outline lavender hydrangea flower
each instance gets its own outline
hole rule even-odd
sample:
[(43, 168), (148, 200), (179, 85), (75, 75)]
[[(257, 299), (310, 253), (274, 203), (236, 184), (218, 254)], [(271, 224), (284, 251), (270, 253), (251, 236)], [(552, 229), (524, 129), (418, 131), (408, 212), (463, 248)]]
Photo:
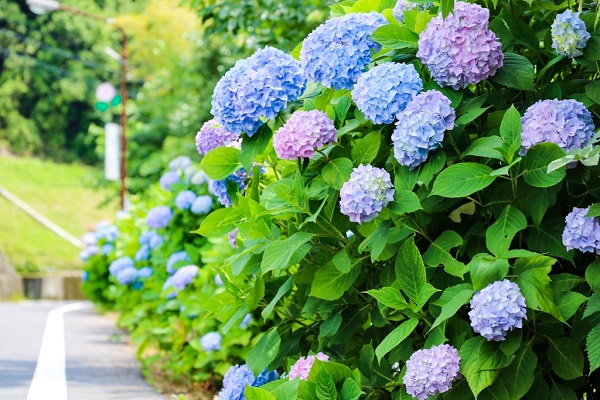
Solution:
[(115, 225), (111, 225), (105, 222), (100, 222), (96, 228), (95, 235), (97, 240), (104, 240), (108, 242), (113, 242), (117, 239), (119, 234), (118, 227)]
[(83, 250), (80, 252), (79, 257), (81, 261), (85, 261), (89, 259), (90, 257), (95, 255), (99, 253), (99, 248), (96, 246), (91, 245), (93, 246), (88, 246)]
[(460, 376), (459, 367), (460, 358), (457, 349), (450, 345), (446, 344), (433, 346), (429, 349), (425, 349), (414, 352), (406, 363), (406, 372), (403, 378), (407, 393), (420, 400), (422, 400), (432, 397), (438, 393), (444, 393), (450, 389), (454, 380)]
[(203, 171), (196, 171), (190, 178), (190, 183), (193, 185), (201, 185), (209, 181), (209, 179)]
[(245, 400), (244, 391), (246, 386), (252, 385), (255, 381), (255, 377), (246, 364), (242, 365), (233, 365), (224, 376), (223, 387), (218, 396), (219, 400)]
[(251, 137), (263, 123), (263, 119), (274, 119), (278, 113), (286, 108), (289, 101), (295, 100), (304, 92), (306, 80), (300, 67), (300, 63), (291, 56), (277, 49), (268, 46), (263, 49), (259, 49), (251, 57), (239, 61), (219, 80), (214, 91), (211, 111), (218, 123), (225, 129), (234, 134), (240, 134), (244, 132)]
[(188, 167), (193, 165), (192, 160), (187, 156), (178, 156), (173, 159), (169, 162), (168, 166), (171, 171), (185, 170)]
[(233, 202), (229, 195), (227, 191), (227, 181), (233, 182), (237, 184), (240, 191), (244, 190), (246, 186), (245, 179), (246, 181), (247, 174), (245, 169), (242, 168), (225, 179), (217, 181), (211, 181), (208, 188), (210, 193), (216, 196), (221, 204), (226, 207), (229, 207), (233, 205)]
[(182, 290), (189, 284), (193, 281), (197, 274), (199, 270), (198, 266), (194, 265), (188, 265), (178, 269), (173, 275), (172, 283), (173, 287), (177, 290)]
[(140, 247), (136, 253), (135, 258), (136, 261), (140, 262), (146, 260), (150, 259), (150, 249), (149, 245), (145, 244)]
[(284, 126), (279, 129), (275, 134), (273, 138), (273, 146), (279, 158), (293, 160), (299, 158), (312, 158), (315, 150), (337, 141), (337, 131), (332, 120), (324, 112), (317, 110), (309, 111), (297, 111), (291, 116)]
[(501, 49), (501, 44), (494, 33), (488, 29), (489, 10), (478, 5), (465, 2), (457, 1), (451, 14), (444, 19), (441, 14), (431, 19), (426, 28), (419, 36), (417, 57), (428, 67), (434, 80), (441, 86), (448, 86), (456, 90), (464, 88), (471, 84), (475, 84), (493, 75), (502, 67), (504, 56)]
[(130, 284), (136, 281), (137, 277), (137, 270), (133, 267), (128, 267), (121, 270), (120, 270), (115, 274), (114, 275), (117, 280), (121, 285), (125, 285)]
[(251, 386), (255, 387), (259, 387), (268, 383), (272, 381), (277, 380), (279, 376), (276, 370), (269, 371), (265, 368), (259, 375), (252, 384)]
[(468, 313), (474, 330), (488, 340), (503, 341), (508, 331), (522, 327), (522, 320), (526, 318), (526, 306), (525, 299), (521, 293), (517, 284), (506, 280), (493, 282), (485, 288), (475, 293), (470, 303), (471, 309)]
[(236, 244), (238, 233), (239, 235), (239, 231), (236, 227), (235, 229), (229, 232), (228, 235), (228, 239), (229, 243), (233, 249), (237, 249), (237, 242)]
[(379, 213), (393, 198), (395, 191), (391, 182), (390, 175), (383, 169), (367, 165), (361, 165), (354, 169), (348, 181), (343, 184), (340, 193), (340, 200), (341, 212), (349, 217), (350, 221), (361, 223), (370, 221), (376, 217)]
[(106, 256), (113, 252), (115, 249), (113, 244), (109, 243), (105, 243), (105, 244), (101, 246), (100, 251), (102, 255)]
[(153, 230), (151, 230), (142, 233), (138, 239), (138, 243), (141, 245), (147, 244), (152, 250), (156, 249), (164, 243), (164, 237)]
[(170, 208), (166, 206), (157, 206), (150, 210), (147, 215), (146, 220), (148, 227), (155, 229), (161, 229), (167, 227), (171, 221), (173, 214)]
[(137, 278), (148, 278), (153, 275), (153, 270), (149, 267), (141, 267), (137, 272)]
[(170, 190), (172, 185), (177, 183), (181, 181), (181, 178), (179, 173), (175, 171), (169, 171), (164, 174), (163, 174), (159, 180), (159, 183), (161, 187), (165, 190), (169, 191)]
[(417, 9), (420, 11), (422, 11), (433, 7), (433, 3), (423, 3), (413, 2), (409, 0), (397, 0), (397, 1), (392, 11), (392, 14), (400, 24), (404, 22), (404, 11), (409, 10)]
[(170, 256), (168, 260), (166, 265), (166, 269), (169, 274), (173, 274), (175, 271), (175, 264), (179, 262), (190, 262), (192, 261), (190, 257), (187, 253), (186, 251), (180, 251), (172, 254)]
[(394, 156), (399, 163), (412, 169), (425, 162), (430, 152), (440, 147), (444, 137), (444, 131), (454, 128), (455, 112), (451, 105), (450, 100), (439, 91), (432, 90), (417, 95), (397, 117), (396, 128), (392, 135), (392, 139), (394, 146)]
[(583, 51), (591, 35), (586, 29), (584, 21), (579, 17), (579, 13), (574, 13), (570, 10), (567, 10), (562, 13), (557, 15), (551, 26), (552, 47), (557, 53), (570, 58), (577, 57), (583, 55)]
[(97, 241), (96, 236), (95, 234), (91, 232), (87, 232), (82, 236), (81, 240), (84, 245), (89, 246), (95, 245)]
[(297, 377), (300, 377), (301, 380), (307, 380), (309, 374), (313, 364), (314, 364), (315, 358), (325, 362), (329, 360), (329, 356), (321, 352), (320, 352), (315, 355), (311, 355), (306, 357), (300, 357), (295, 364), (291, 367), (289, 375), (289, 380), (292, 380)]
[(411, 100), (423, 90), (422, 80), (412, 64), (385, 63), (374, 67), (360, 76), (352, 92), (352, 97), (358, 108), (365, 116), (369, 120), (377, 124), (389, 124), (394, 121), (397, 114), (404, 109)]
[(522, 144), (520, 154), (524, 155), (530, 147), (542, 142), (553, 142), (567, 152), (585, 147), (591, 140), (595, 128), (591, 114), (581, 102), (572, 99), (566, 100), (540, 100), (528, 108), (522, 118)]
[(206, 121), (196, 135), (195, 140), (196, 146), (199, 154), (203, 156), (207, 154), (211, 150), (218, 147), (226, 146), (239, 139), (239, 134), (234, 134), (229, 132), (220, 126), (216, 120), (212, 119), (213, 120)]
[(250, 325), (250, 324), (252, 321), (252, 314), (248, 313), (244, 318), (240, 324), (239, 327), (243, 329)]
[(201, 337), (200, 340), (201, 345), (204, 351), (213, 351), (220, 350), (221, 346), (222, 336), (217, 332), (209, 332)]
[(176, 197), (175, 200), (175, 204), (178, 209), (183, 210), (188, 210), (196, 199), (197, 195), (192, 191), (188, 190), (183, 190), (185, 191), (181, 191)]
[(359, 76), (363, 73), (366, 67), (371, 61), (373, 51), (379, 51), (380, 45), (370, 37), (378, 27), (388, 24), (386, 19), (380, 13), (372, 12), (370, 13), (355, 13), (333, 18), (318, 27), (307, 36), (303, 42), (300, 57), (302, 68), (309, 79), (321, 83), (328, 88), (343, 89), (352, 89)]
[(217, 286), (224, 286), (224, 283), (220, 275), (221, 274), (216, 274), (214, 278), (214, 281)]
[(562, 235), (562, 240), (567, 250), (577, 249), (582, 252), (587, 252), (600, 254), (600, 224), (597, 218), (586, 216), (590, 208), (579, 208), (575, 207), (566, 217), (566, 225)]
[(201, 195), (196, 198), (191, 205), (190, 209), (193, 214), (197, 215), (204, 214), (208, 214), (211, 210), (213, 203), (213, 197), (206, 195)]
[(127, 268), (134, 268), (135, 270), (135, 264), (133, 260), (129, 257), (121, 257), (111, 262), (108, 269), (109, 269), (109, 273), (114, 276), (120, 271)]

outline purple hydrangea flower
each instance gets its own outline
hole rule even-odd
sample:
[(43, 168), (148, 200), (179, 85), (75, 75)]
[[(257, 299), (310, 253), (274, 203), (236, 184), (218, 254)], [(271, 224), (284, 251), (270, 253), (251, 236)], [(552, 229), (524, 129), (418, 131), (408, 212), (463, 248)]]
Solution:
[(542, 142), (553, 142), (567, 152), (585, 147), (591, 140), (595, 128), (591, 114), (581, 102), (572, 99), (566, 100), (540, 100), (528, 108), (522, 118), (522, 138), (521, 155), (525, 154), (530, 147)]
[(471, 325), (475, 332), (479, 333), (488, 340), (501, 341), (505, 340), (506, 333), (514, 328), (522, 328), (522, 319), (526, 319), (526, 306), (525, 299), (521, 293), (517, 284), (506, 280), (493, 282), (485, 288), (475, 293), (470, 303), (471, 309), (468, 313), (471, 321)]
[(100, 251), (102, 254), (102, 255), (106, 256), (113, 252), (115, 249), (113, 244), (107, 243), (103, 245), (102, 245), (100, 249)]
[(137, 272), (137, 278), (149, 278), (153, 273), (153, 271), (150, 267), (146, 267), (148, 266), (140, 268)]
[(460, 358), (457, 349), (450, 345), (446, 344), (433, 346), (429, 349), (425, 349), (414, 352), (406, 363), (406, 372), (403, 379), (407, 392), (415, 398), (422, 400), (432, 397), (438, 393), (444, 393), (450, 389), (454, 380), (460, 376), (459, 367)]
[(324, 112), (317, 110), (309, 111), (297, 111), (291, 116), (284, 126), (277, 131), (273, 138), (273, 146), (279, 158), (291, 160), (298, 158), (312, 158), (315, 150), (323, 147), (324, 145), (333, 143), (337, 141), (337, 131), (332, 120)]
[(566, 225), (562, 235), (562, 240), (567, 250), (577, 249), (583, 252), (588, 252), (600, 254), (600, 224), (596, 218), (586, 216), (590, 208), (579, 208), (575, 207), (566, 217)]
[(579, 13), (574, 13), (570, 10), (567, 10), (562, 13), (557, 15), (551, 27), (552, 47), (557, 53), (570, 58), (577, 57), (583, 55), (583, 51), (590, 37), (590, 33), (586, 29), (584, 21), (579, 17)]
[(341, 212), (349, 217), (350, 221), (361, 223), (370, 221), (376, 217), (379, 213), (393, 198), (395, 191), (391, 182), (389, 173), (383, 169), (367, 165), (361, 165), (354, 169), (348, 181), (343, 184), (340, 193), (340, 200)]
[(181, 181), (181, 177), (179, 173), (180, 172), (173, 171), (169, 171), (164, 174), (163, 174), (159, 180), (159, 183), (161, 187), (165, 190), (169, 191), (170, 190), (172, 185)]
[(150, 249), (149, 245), (145, 244), (140, 247), (136, 253), (135, 258), (136, 261), (139, 262), (150, 259)]
[(196, 198), (191, 205), (190, 209), (193, 214), (197, 215), (210, 213), (213, 203), (213, 197), (206, 195), (201, 195)]
[(433, 7), (433, 3), (423, 3), (413, 2), (409, 0), (397, 0), (397, 1), (392, 11), (393, 15), (399, 23), (404, 23), (404, 11), (408, 10), (412, 10), (416, 8), (421, 11), (428, 9)]
[(454, 7), (454, 11), (444, 19), (441, 14), (431, 19), (426, 28), (419, 36), (417, 57), (428, 67), (434, 80), (441, 86), (449, 86), (456, 90), (464, 88), (470, 84), (475, 84), (493, 75), (502, 67), (504, 58), (501, 48), (501, 44), (494, 33), (488, 29), (489, 10), (478, 5), (465, 2), (457, 1)]
[(172, 283), (173, 287), (177, 290), (182, 290), (189, 284), (193, 281), (197, 274), (199, 270), (198, 266), (194, 265), (187, 265), (176, 270), (172, 277)]
[(224, 286), (224, 283), (220, 275), (220, 274), (217, 273), (214, 278), (214, 281), (217, 286)]
[(307, 380), (309, 374), (313, 364), (314, 364), (315, 358), (325, 362), (329, 360), (329, 356), (321, 352), (320, 352), (315, 355), (311, 355), (306, 357), (300, 357), (292, 367), (291, 367), (289, 375), (289, 380), (292, 380), (297, 377), (300, 377), (301, 380)]
[(227, 186), (226, 181), (230, 181), (236, 183), (240, 191), (244, 190), (246, 186), (245, 179), (246, 181), (247, 174), (245, 169), (242, 168), (236, 172), (225, 179), (217, 181), (211, 181), (208, 188), (210, 193), (216, 196), (221, 204), (226, 207), (229, 207), (233, 205), (233, 202), (229, 195), (227, 191)]
[(229, 243), (233, 249), (236, 249), (237, 247), (237, 242), (236, 244), (238, 233), (239, 235), (239, 231), (236, 227), (235, 229), (229, 232), (228, 235), (228, 239)]
[(352, 97), (358, 108), (365, 116), (369, 120), (377, 124), (389, 124), (393, 122), (397, 114), (404, 109), (411, 100), (423, 90), (422, 80), (412, 64), (385, 63), (374, 67), (360, 76), (352, 92)]
[(150, 210), (147, 215), (146, 220), (148, 227), (155, 229), (161, 229), (167, 227), (171, 221), (173, 214), (170, 208), (166, 206), (157, 206)]
[(304, 91), (306, 80), (300, 67), (300, 63), (291, 56), (277, 49), (268, 46), (263, 49), (259, 49), (249, 58), (238, 61), (218, 82), (214, 91), (212, 102), (212, 113), (219, 124), (228, 131), (234, 134), (240, 134), (244, 132), (251, 137), (263, 123), (263, 119), (274, 119), (278, 113), (286, 108), (289, 101), (297, 99)]
[(396, 128), (392, 135), (392, 139), (394, 146), (394, 156), (399, 163), (412, 169), (425, 162), (430, 152), (440, 147), (444, 137), (444, 131), (454, 128), (455, 112), (451, 105), (450, 100), (439, 91), (432, 90), (417, 95), (397, 117)]
[(220, 126), (216, 120), (212, 119), (204, 123), (200, 130), (197, 133), (195, 139), (196, 146), (199, 154), (203, 156), (207, 154), (211, 150), (215, 148), (229, 145), (239, 139), (239, 134), (234, 134), (229, 132)]
[(183, 210), (188, 210), (196, 199), (197, 195), (192, 191), (188, 190), (183, 190), (185, 191), (181, 191), (176, 197), (175, 200), (175, 204), (178, 209)]
[(190, 257), (187, 253), (186, 251), (180, 251), (172, 254), (170, 256), (168, 260), (166, 265), (166, 269), (169, 274), (173, 274), (175, 271), (175, 264), (179, 262), (190, 262), (192, 261)]
[(363, 73), (366, 67), (371, 61), (373, 51), (379, 51), (380, 45), (370, 37), (378, 27), (388, 24), (386, 19), (380, 13), (372, 12), (370, 13), (355, 13), (333, 18), (318, 27), (307, 36), (303, 42), (300, 57), (302, 68), (309, 79), (321, 83), (328, 88), (343, 89), (352, 89), (359, 76)]
[(269, 371), (265, 368), (259, 375), (252, 384), (251, 386), (255, 387), (259, 387), (268, 383), (272, 381), (277, 380), (279, 376), (276, 370)]
[(171, 171), (175, 171), (184, 170), (188, 167), (193, 165), (192, 160), (187, 156), (178, 156), (170, 161), (168, 165), (168, 166)]
[(210, 332), (200, 337), (200, 341), (202, 348), (206, 351), (213, 351), (220, 350), (221, 346), (222, 336), (217, 332)]
[(246, 386), (252, 385), (255, 381), (255, 377), (246, 364), (242, 365), (233, 365), (224, 376), (223, 387), (218, 396), (219, 400), (245, 400), (244, 391)]

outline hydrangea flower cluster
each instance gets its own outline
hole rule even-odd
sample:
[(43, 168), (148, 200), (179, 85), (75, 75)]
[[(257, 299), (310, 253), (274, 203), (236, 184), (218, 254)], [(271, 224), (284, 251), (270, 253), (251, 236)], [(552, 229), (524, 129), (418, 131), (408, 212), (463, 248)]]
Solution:
[(239, 229), (237, 228), (235, 228), (235, 229), (227, 233), (229, 243), (233, 249), (237, 249), (237, 237), (239, 233)]
[(137, 278), (148, 278), (153, 274), (153, 270), (149, 267), (145, 266), (147, 267), (143, 267), (138, 270), (137, 271)]
[(400, 24), (404, 22), (404, 11), (409, 10), (417, 9), (421, 11), (431, 8), (433, 5), (433, 3), (423, 3), (413, 2), (409, 0), (398, 0), (395, 5), (392, 11), (392, 14)]
[(149, 245), (145, 244), (140, 247), (136, 253), (135, 258), (136, 261), (139, 262), (150, 259), (150, 249)]
[(591, 35), (586, 29), (584, 21), (579, 17), (579, 13), (575, 13), (570, 10), (567, 10), (562, 13), (557, 15), (551, 27), (552, 47), (559, 54), (571, 58), (577, 57), (583, 55), (583, 51)]
[(206, 195), (200, 195), (195, 199), (191, 205), (190, 209), (193, 214), (197, 215), (210, 213), (213, 203), (213, 197)]
[(328, 88), (343, 89), (352, 89), (359, 76), (363, 73), (366, 67), (371, 61), (373, 51), (379, 51), (380, 45), (370, 37), (378, 27), (388, 24), (386, 19), (380, 13), (372, 12), (370, 13), (356, 13), (330, 19), (310, 33), (303, 42), (300, 57), (302, 68), (309, 79), (321, 83)]
[(394, 156), (399, 163), (412, 169), (425, 162), (430, 152), (440, 147), (444, 137), (444, 131), (454, 128), (455, 113), (448, 98), (438, 91), (432, 90), (417, 95), (397, 117), (396, 127), (392, 135), (392, 139), (394, 146)]
[(278, 113), (287, 107), (288, 102), (296, 99), (304, 92), (306, 80), (300, 67), (300, 63), (291, 56), (277, 49), (268, 46), (263, 49), (259, 49), (251, 57), (239, 61), (219, 80), (214, 91), (211, 111), (218, 123), (229, 132), (236, 134), (246, 133), (251, 137), (264, 122), (260, 118), (274, 119)]
[(215, 148), (229, 145), (239, 139), (239, 134), (233, 134), (221, 127), (215, 119), (211, 119), (203, 124), (200, 130), (196, 133), (195, 141), (198, 153), (203, 156), (207, 154), (211, 150)]
[(113, 244), (109, 243), (106, 243), (101, 246), (100, 251), (102, 255), (106, 256), (113, 252), (115, 249)]
[(173, 289), (173, 277), (169, 276), (165, 281), (162, 287), (162, 291), (165, 292), (169, 292), (166, 294), (166, 298), (169, 299), (176, 297), (177, 291)]
[(119, 234), (118, 228), (116, 225), (112, 225), (103, 221), (98, 223), (95, 232), (95, 236), (98, 241), (103, 240), (107, 242), (114, 242), (118, 238)]
[(99, 248), (97, 246), (93, 245), (92, 246), (88, 246), (83, 249), (79, 254), (79, 257), (81, 261), (85, 261), (99, 252)]
[(138, 242), (141, 246), (147, 244), (152, 250), (156, 249), (164, 243), (164, 237), (153, 230), (151, 230), (142, 233), (138, 238)]
[(289, 380), (292, 380), (297, 377), (300, 377), (301, 380), (307, 380), (308, 376), (316, 358), (317, 359), (325, 362), (329, 360), (329, 356), (321, 352), (320, 352), (315, 355), (310, 355), (306, 357), (300, 357), (292, 367), (291, 367), (289, 375)]
[(213, 351), (220, 350), (221, 347), (222, 337), (218, 332), (210, 332), (200, 337), (200, 341), (202, 348), (206, 351)]
[(422, 91), (423, 87), (421, 78), (412, 64), (394, 63), (385, 63), (374, 67), (360, 76), (352, 92), (352, 97), (358, 108), (365, 116), (369, 120), (377, 124), (389, 124), (393, 122), (397, 114), (404, 109), (411, 100)]
[(178, 156), (170, 161), (168, 165), (169, 169), (172, 171), (184, 170), (189, 167), (193, 165), (192, 160), (187, 156)]
[(97, 241), (97, 239), (95, 233), (91, 232), (87, 232), (83, 234), (81, 238), (82, 243), (86, 246), (91, 246), (96, 245)]
[(266, 369), (264, 369), (255, 380), (252, 384), (251, 386), (255, 387), (259, 387), (277, 379), (278, 379), (279, 376), (276, 370), (273, 370), (269, 371)]
[(172, 277), (172, 286), (177, 290), (182, 290), (189, 284), (193, 281), (197, 274), (199, 269), (197, 265), (187, 265), (176, 270)]
[(175, 171), (167, 171), (167, 172), (163, 174), (159, 180), (159, 183), (161, 187), (165, 190), (169, 191), (170, 190), (172, 185), (181, 181), (181, 178), (179, 172)]
[(522, 328), (522, 319), (526, 319), (526, 306), (525, 299), (521, 293), (517, 284), (506, 279), (492, 283), (485, 288), (475, 293), (470, 303), (471, 309), (468, 313), (474, 330), (488, 340), (501, 341), (505, 340), (506, 333), (514, 328)]
[(221, 204), (226, 207), (229, 207), (233, 205), (233, 202), (227, 192), (227, 181), (233, 182), (237, 184), (240, 191), (244, 190), (246, 186), (245, 179), (246, 181), (247, 174), (245, 168), (240, 169), (223, 180), (217, 181), (211, 181), (208, 188), (210, 193), (216, 196)]
[(567, 152), (585, 147), (590, 141), (594, 133), (595, 128), (591, 114), (581, 102), (572, 99), (564, 100), (540, 100), (528, 108), (522, 118), (522, 140), (521, 155), (525, 154), (530, 147), (542, 142), (553, 142)]
[(165, 206), (157, 206), (150, 210), (147, 215), (146, 220), (148, 227), (155, 229), (161, 229), (167, 227), (171, 221), (173, 215), (172, 211), (169, 207)]
[(293, 160), (300, 158), (312, 158), (315, 150), (323, 147), (324, 145), (334, 143), (337, 139), (337, 131), (332, 120), (324, 112), (317, 110), (309, 111), (297, 111), (291, 116), (284, 126), (277, 131), (273, 138), (273, 146), (279, 158)]
[(243, 365), (235, 365), (231, 367), (225, 375), (223, 381), (223, 387), (218, 396), (219, 400), (240, 400), (245, 399), (244, 393), (245, 387), (253, 384), (255, 380), (255, 377), (246, 364)]
[(352, 172), (349, 180), (343, 184), (340, 193), (340, 200), (341, 212), (349, 217), (350, 221), (361, 223), (370, 221), (376, 217), (379, 213), (393, 198), (395, 192), (388, 172), (381, 168), (361, 164), (356, 168)]
[(186, 190), (179, 192), (175, 199), (175, 204), (178, 209), (182, 210), (186, 210), (190, 209), (190, 208), (195, 200), (196, 200), (197, 196), (193, 191), (189, 190)]
[(488, 29), (489, 10), (478, 5), (465, 2), (457, 1), (454, 7), (454, 11), (444, 19), (441, 14), (431, 19), (426, 28), (419, 36), (417, 57), (428, 67), (434, 80), (441, 86), (448, 86), (456, 90), (464, 88), (470, 84), (475, 84), (493, 75), (502, 67), (504, 56), (501, 49), (501, 44), (494, 33)]
[(562, 240), (567, 250), (577, 249), (582, 252), (588, 252), (600, 254), (600, 222), (595, 218), (586, 216), (590, 208), (579, 208), (575, 207), (566, 217), (566, 225), (562, 235)]
[(173, 274), (175, 271), (175, 264), (179, 262), (190, 262), (192, 261), (190, 257), (187, 253), (186, 251), (180, 251), (172, 254), (170, 256), (168, 260), (166, 265), (166, 269), (169, 274)]
[(109, 266), (109, 273), (117, 279), (120, 284), (124, 285), (132, 283), (136, 280), (137, 276), (137, 270), (135, 267), (134, 261), (128, 257), (120, 257), (112, 262)]
[(408, 393), (419, 400), (423, 400), (433, 396), (439, 393), (444, 393), (450, 389), (454, 380), (460, 376), (459, 367), (460, 358), (457, 349), (450, 345), (446, 344), (433, 346), (429, 349), (425, 349), (419, 350), (412, 354), (410, 358), (406, 363), (406, 372), (403, 379), (407, 392)]

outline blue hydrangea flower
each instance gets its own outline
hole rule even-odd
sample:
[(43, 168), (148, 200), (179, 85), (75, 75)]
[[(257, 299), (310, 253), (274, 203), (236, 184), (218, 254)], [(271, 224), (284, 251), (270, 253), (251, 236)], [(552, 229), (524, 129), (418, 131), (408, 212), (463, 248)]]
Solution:
[(217, 273), (214, 278), (214, 281), (217, 286), (224, 286), (224, 283), (220, 275), (220, 274)]
[(192, 261), (190, 257), (187, 253), (186, 251), (180, 251), (172, 254), (171, 255), (168, 260), (166, 265), (166, 269), (169, 274), (173, 274), (175, 271), (175, 264), (179, 262), (190, 262)]
[(174, 289), (173, 284), (173, 277), (169, 276), (165, 281), (162, 288), (162, 291), (167, 293), (166, 296), (167, 299), (171, 299), (177, 296), (177, 290)]
[(360, 76), (352, 92), (352, 97), (358, 108), (365, 116), (369, 120), (377, 124), (389, 124), (393, 122), (397, 114), (404, 109), (411, 100), (422, 91), (423, 87), (421, 78), (412, 64), (385, 63), (374, 67)]
[(115, 225), (110, 225), (105, 222), (100, 222), (96, 228), (95, 235), (97, 240), (104, 240), (108, 242), (113, 242), (117, 239), (119, 234), (118, 227)]
[(381, 46), (370, 37), (378, 27), (388, 24), (386, 19), (380, 13), (372, 12), (370, 13), (355, 13), (333, 18), (318, 27), (306, 37), (303, 42), (300, 57), (302, 68), (308, 78), (329, 88), (342, 89), (352, 89), (359, 76), (363, 73), (366, 67), (371, 61), (373, 51), (378, 52)]
[(120, 270), (114, 275), (117, 280), (121, 285), (125, 285), (130, 284), (135, 282), (137, 278), (137, 270), (133, 267), (128, 267), (121, 270)]
[(423, 400), (434, 396), (439, 393), (443, 393), (449, 390), (454, 382), (460, 375), (459, 368), (460, 358), (457, 349), (450, 345), (446, 344), (433, 346), (429, 349), (424, 349), (414, 352), (406, 363), (406, 372), (403, 378), (407, 393), (411, 395), (419, 400)]
[(326, 113), (318, 110), (313, 110), (309, 111), (298, 111), (292, 114), (288, 121), (276, 132), (273, 138), (273, 146), (278, 157), (283, 159), (294, 160), (298, 158), (312, 158), (315, 150), (337, 141), (337, 131), (333, 122)]
[(99, 250), (100, 249), (96, 246), (87, 246), (85, 249), (80, 252), (79, 257), (81, 261), (85, 261), (89, 259), (92, 256), (98, 254)]
[(209, 181), (209, 179), (203, 171), (196, 171), (190, 178), (190, 183), (193, 185), (201, 185)]
[(135, 258), (136, 261), (139, 262), (150, 259), (150, 249), (149, 245), (145, 244), (140, 247), (136, 253)]
[(172, 283), (173, 287), (177, 290), (182, 290), (189, 284), (193, 281), (197, 274), (199, 269), (197, 265), (187, 265), (176, 270), (172, 277)]
[(340, 211), (344, 214), (348, 216), (351, 222), (356, 222), (360, 224), (370, 221), (376, 217), (379, 213), (393, 198), (395, 191), (391, 182), (389, 173), (383, 169), (367, 165), (361, 165), (356, 168), (352, 172), (349, 180), (343, 184), (340, 193)]
[(239, 233), (239, 229), (237, 228), (234, 229), (228, 233), (228, 239), (229, 243), (233, 249), (237, 249), (237, 237)]
[(170, 161), (168, 165), (170, 170), (173, 171), (185, 170), (188, 167), (193, 165), (192, 160), (187, 156), (178, 156)]
[(96, 236), (93, 232), (86, 232), (82, 237), (81, 239), (82, 243), (86, 246), (90, 246), (95, 245), (97, 241)]
[(521, 155), (525, 154), (530, 147), (542, 142), (551, 142), (556, 144), (566, 152), (583, 148), (591, 141), (595, 128), (591, 114), (581, 102), (572, 99), (566, 100), (540, 100), (528, 108), (522, 118), (522, 138)]
[(170, 208), (166, 206), (157, 206), (150, 210), (147, 215), (146, 220), (148, 227), (155, 229), (160, 229), (164, 228), (168, 226), (173, 216), (173, 214)]
[(243, 365), (235, 365), (230, 368), (224, 377), (222, 389), (218, 396), (219, 400), (245, 400), (244, 391), (246, 386), (252, 385), (255, 381), (255, 377), (246, 364)]
[(489, 10), (478, 5), (465, 2), (456, 1), (453, 12), (444, 18), (441, 13), (429, 21), (426, 28), (419, 36), (417, 56), (430, 71), (433, 78), (440, 86), (448, 86), (456, 90), (464, 88), (471, 84), (475, 84), (493, 75), (502, 67), (504, 58), (500, 43), (494, 33), (488, 29)]
[(197, 215), (210, 213), (213, 203), (213, 197), (206, 195), (201, 195), (196, 198), (191, 205), (190, 209), (193, 214)]
[(217, 332), (210, 332), (200, 337), (200, 341), (202, 348), (206, 351), (213, 351), (220, 350), (221, 346), (222, 336)]
[(392, 11), (393, 15), (399, 23), (404, 23), (404, 11), (409, 10), (417, 9), (421, 11), (431, 8), (435, 4), (431, 3), (425, 3), (413, 2), (409, 0), (397, 0), (397, 1)]
[(219, 80), (214, 91), (211, 111), (218, 123), (225, 129), (234, 134), (240, 134), (244, 132), (251, 137), (263, 123), (263, 119), (274, 119), (278, 113), (286, 108), (289, 101), (297, 99), (304, 91), (306, 80), (300, 67), (300, 63), (291, 56), (277, 49), (268, 46), (263, 49), (259, 49), (251, 57), (239, 61)]
[(195, 140), (196, 146), (199, 154), (203, 156), (207, 154), (211, 150), (218, 147), (227, 146), (236, 141), (239, 140), (239, 134), (234, 134), (221, 127), (215, 119), (206, 121), (196, 135)]
[(454, 128), (455, 112), (451, 105), (450, 100), (438, 91), (432, 90), (417, 95), (397, 117), (396, 128), (392, 135), (392, 139), (394, 146), (394, 156), (399, 163), (412, 169), (425, 162), (430, 152), (440, 147), (444, 137), (444, 131)]
[(100, 249), (102, 255), (106, 256), (113, 252), (115, 250), (114, 245), (110, 243), (105, 243), (107, 244), (102, 245)]
[(570, 10), (567, 10), (562, 13), (557, 15), (551, 27), (552, 47), (557, 53), (570, 58), (577, 57), (583, 55), (583, 51), (591, 35), (586, 29), (584, 21), (579, 17), (579, 13), (575, 13)]
[(244, 318), (240, 324), (239, 327), (243, 329), (250, 325), (250, 324), (252, 321), (252, 316), (249, 312)]
[(522, 328), (522, 320), (526, 318), (526, 306), (525, 299), (521, 293), (517, 284), (506, 280), (493, 282), (485, 288), (475, 293), (470, 303), (471, 309), (468, 313), (474, 330), (488, 340), (503, 341), (508, 331), (513, 330), (513, 328)]
[(113, 260), (109, 266), (109, 273), (114, 276), (120, 271), (127, 268), (134, 268), (135, 270), (135, 264), (133, 260), (129, 257), (120, 257), (120, 258)]
[(175, 204), (178, 209), (183, 210), (188, 210), (196, 199), (197, 195), (192, 191), (188, 190), (183, 190), (185, 191), (181, 191), (176, 197), (175, 200)]
[(210, 193), (216, 196), (221, 204), (226, 207), (229, 207), (233, 205), (233, 202), (229, 195), (227, 191), (227, 185), (226, 181), (228, 180), (237, 184), (240, 191), (244, 190), (246, 186), (245, 179), (246, 181), (247, 174), (245, 169), (242, 168), (236, 172), (225, 179), (218, 181), (211, 181), (208, 188)]
[(153, 271), (150, 267), (146, 267), (148, 266), (140, 268), (137, 272), (137, 278), (149, 278), (153, 273)]
[(567, 250), (577, 249), (582, 252), (588, 252), (600, 254), (600, 224), (597, 218), (586, 216), (590, 208), (579, 208), (575, 207), (566, 217), (566, 224), (562, 236), (562, 240)]
[(164, 242), (164, 237), (153, 230), (142, 233), (138, 239), (138, 243), (141, 245), (147, 244), (153, 250), (161, 246)]
[(273, 370), (269, 371), (265, 368), (258, 376), (252, 384), (251, 386), (255, 387), (259, 387), (268, 383), (272, 381), (277, 380), (279, 376), (277, 371)]
[(169, 171), (164, 174), (163, 174), (159, 180), (159, 183), (161, 187), (165, 190), (169, 191), (170, 190), (172, 185), (177, 183), (181, 181), (181, 177), (179, 173), (180, 172), (173, 171)]

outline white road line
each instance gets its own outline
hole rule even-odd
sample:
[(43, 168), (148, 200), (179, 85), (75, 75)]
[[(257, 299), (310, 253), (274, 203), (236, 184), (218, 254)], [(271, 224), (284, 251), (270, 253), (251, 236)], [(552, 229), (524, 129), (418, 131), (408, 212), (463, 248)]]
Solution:
[(49, 312), (44, 332), (40, 351), (32, 382), (28, 393), (27, 400), (67, 400), (67, 395), (66, 366), (65, 355), (65, 341), (63, 317), (65, 313), (78, 310), (85, 307), (85, 303), (74, 303), (53, 309)]

